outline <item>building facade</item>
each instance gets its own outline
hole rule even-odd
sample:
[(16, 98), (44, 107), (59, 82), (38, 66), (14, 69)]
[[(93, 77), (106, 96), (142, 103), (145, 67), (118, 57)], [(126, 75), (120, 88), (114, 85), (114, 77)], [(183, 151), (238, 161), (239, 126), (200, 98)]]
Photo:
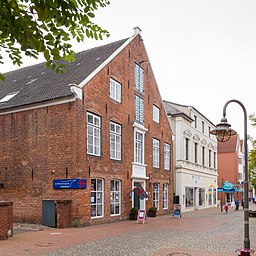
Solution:
[(42, 201), (50, 199), (71, 201), (71, 220), (78, 220), (81, 225), (96, 224), (127, 219), (131, 208), (135, 207), (146, 210), (154, 205), (158, 209), (157, 214), (168, 214), (172, 208), (173, 184), (172, 155), (172, 136), (169, 123), (142, 38), (140, 29), (135, 27), (133, 36), (107, 45), (87, 50), (76, 54), (76, 61), (67, 65), (67, 73), (58, 75), (45, 68), (44, 63), (16, 70), (5, 74), (5, 81), (0, 83), (0, 137), (1, 141), (0, 154), (0, 196), (2, 200), (13, 200), (14, 216), (15, 221), (40, 223), (42, 219)]
[[(240, 140), (240, 136), (238, 134), (231, 137), (228, 141), (224, 142), (218, 142), (218, 171), (219, 175), (218, 180), (218, 185), (219, 189), (218, 198), (223, 204), (227, 203), (230, 204), (235, 201), (237, 197), (240, 201), (243, 197), (243, 191), (244, 169), (244, 149), (243, 144), (244, 146), (243, 140)], [(225, 188), (227, 183), (229, 185), (227, 190)]]
[(175, 174), (174, 178), (175, 190), (175, 195), (178, 196), (182, 211), (187, 211), (191, 210), (216, 206), (217, 200), (217, 182), (218, 178), (217, 167), (217, 145), (216, 138), (209, 133), (215, 127), (208, 119), (192, 106), (181, 105), (173, 102), (164, 101), (165, 108), (175, 137), (174, 142), (174, 148)]

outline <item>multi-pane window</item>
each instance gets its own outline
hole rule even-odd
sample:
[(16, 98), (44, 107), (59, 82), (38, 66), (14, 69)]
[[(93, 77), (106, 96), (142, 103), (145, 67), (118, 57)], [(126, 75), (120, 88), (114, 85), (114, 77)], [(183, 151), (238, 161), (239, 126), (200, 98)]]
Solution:
[(212, 162), (211, 157), (212, 151), (210, 149), (209, 151), (209, 167), (211, 167), (211, 160)]
[(205, 189), (203, 188), (199, 188), (199, 206), (204, 206), (205, 204)]
[(186, 198), (185, 202), (185, 206), (188, 207), (192, 207), (194, 204), (194, 192), (193, 188), (189, 187), (186, 187), (185, 190), (185, 198)]
[(159, 108), (154, 105), (153, 106), (153, 121), (157, 122), (158, 124), (160, 121), (160, 112)]
[(153, 186), (153, 206), (155, 206), (159, 211), (159, 185), (158, 183), (154, 183)]
[(103, 215), (103, 208), (104, 204), (103, 197), (104, 199), (103, 180), (101, 179), (91, 179), (91, 217), (102, 217)]
[(120, 214), (121, 198), (121, 182), (117, 180), (111, 180), (110, 187), (110, 214), (113, 215), (118, 215)]
[(114, 99), (115, 100), (120, 103), (121, 101), (121, 84), (113, 79), (111, 77), (110, 80), (110, 98)]
[(189, 160), (189, 140), (187, 137), (185, 140), (185, 160)]
[(197, 117), (198, 116), (194, 115), (194, 127), (197, 128)]
[(139, 65), (135, 63), (134, 70), (134, 83), (135, 89), (141, 93), (145, 92), (144, 91), (144, 71)]
[(212, 205), (213, 204), (212, 197), (212, 188), (209, 187), (208, 192), (208, 205)]
[(166, 183), (164, 184), (163, 185), (163, 209), (168, 209), (168, 184)]
[(170, 170), (170, 145), (166, 143), (164, 143), (164, 169), (166, 170)]
[(217, 202), (217, 191), (215, 187), (213, 190), (213, 204), (216, 204)]
[(91, 113), (87, 113), (87, 154), (98, 156), (100, 156), (101, 151), (100, 153), (101, 147), (100, 149), (101, 139), (101, 121), (100, 117), (95, 115)]
[(117, 124), (113, 122), (110, 122), (110, 158), (113, 159), (117, 160), (121, 160), (121, 125)]
[(135, 95), (135, 121), (142, 124), (144, 123), (144, 102), (143, 98), (139, 97), (140, 96)]
[(202, 146), (202, 165), (205, 165), (205, 148), (206, 147)]
[(194, 162), (197, 163), (198, 163), (198, 143), (194, 143)]
[(153, 167), (159, 168), (160, 150), (160, 144), (159, 140), (155, 139), (153, 139)]
[(202, 133), (204, 133), (204, 121), (202, 121)]
[(210, 135), (211, 127), (209, 125), (208, 130), (208, 135), (210, 138), (211, 133)]
[(137, 163), (141, 163), (142, 165), (143, 161), (143, 134), (137, 131), (135, 133), (135, 162)]

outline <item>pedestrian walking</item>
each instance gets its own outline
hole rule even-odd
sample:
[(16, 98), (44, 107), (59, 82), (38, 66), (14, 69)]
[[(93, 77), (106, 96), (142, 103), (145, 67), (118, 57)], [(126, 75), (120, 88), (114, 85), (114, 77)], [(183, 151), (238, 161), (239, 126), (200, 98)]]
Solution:
[(242, 208), (244, 209), (244, 198), (242, 198), (241, 203)]
[(227, 203), (224, 207), (224, 209), (227, 215), (229, 207)]
[(238, 197), (235, 201), (235, 210), (239, 210), (239, 202)]

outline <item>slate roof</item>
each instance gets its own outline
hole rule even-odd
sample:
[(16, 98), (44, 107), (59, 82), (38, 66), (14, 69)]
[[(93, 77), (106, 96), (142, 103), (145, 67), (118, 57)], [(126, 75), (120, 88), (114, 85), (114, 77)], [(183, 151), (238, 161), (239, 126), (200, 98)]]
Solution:
[(174, 107), (168, 102), (167, 101), (163, 101), (166, 111), (167, 114), (174, 115), (178, 115), (184, 113)]
[(68, 97), (72, 97), (74, 96), (69, 87), (70, 84), (79, 84), (85, 80), (89, 75), (107, 59), (120, 47), (129, 39), (120, 40), (103, 46), (97, 47), (84, 51), (75, 54), (76, 61), (72, 63), (68, 63), (66, 69), (67, 73), (63, 74), (57, 74), (53, 71), (51, 69), (45, 68), (45, 62), (6, 73), (5, 74), (5, 81), (0, 81), (0, 100), (8, 94), (19, 91), (17, 95), (5, 102), (0, 102), (0, 110), (5, 111), (11, 108), (25, 106), (46, 101)]
[(174, 117), (178, 116), (182, 116), (192, 122), (193, 120), (193, 119), (183, 112), (179, 110), (172, 106), (172, 103), (167, 101), (163, 101), (164, 105), (167, 115), (170, 115)]

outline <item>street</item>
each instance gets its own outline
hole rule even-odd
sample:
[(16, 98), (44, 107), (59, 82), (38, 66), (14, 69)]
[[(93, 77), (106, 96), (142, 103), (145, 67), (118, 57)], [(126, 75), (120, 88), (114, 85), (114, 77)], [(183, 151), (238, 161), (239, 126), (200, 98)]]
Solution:
[[(243, 247), (243, 210), (236, 211), (232, 207), (227, 215), (219, 210), (221, 208), (208, 208), (210, 209), (196, 210), (191, 212), (183, 213), (182, 218), (174, 218), (170, 215), (158, 216), (155, 218), (148, 218), (146, 224), (138, 224), (134, 221), (129, 220), (108, 224), (79, 228), (57, 229), (49, 229), (41, 231), (33, 231), (17, 234), (7, 240), (0, 241), (1, 250), (0, 255), (19, 255), (70, 256), (90, 255), (97, 256), (103, 255), (110, 256), (132, 255), (153, 256), (198, 256), (202, 255), (217, 256), (223, 256), (239, 255), (235, 250)], [(256, 218), (250, 218), (250, 230), (251, 248), (256, 250)], [(250, 209), (256, 209), (256, 205), (250, 203)]]

